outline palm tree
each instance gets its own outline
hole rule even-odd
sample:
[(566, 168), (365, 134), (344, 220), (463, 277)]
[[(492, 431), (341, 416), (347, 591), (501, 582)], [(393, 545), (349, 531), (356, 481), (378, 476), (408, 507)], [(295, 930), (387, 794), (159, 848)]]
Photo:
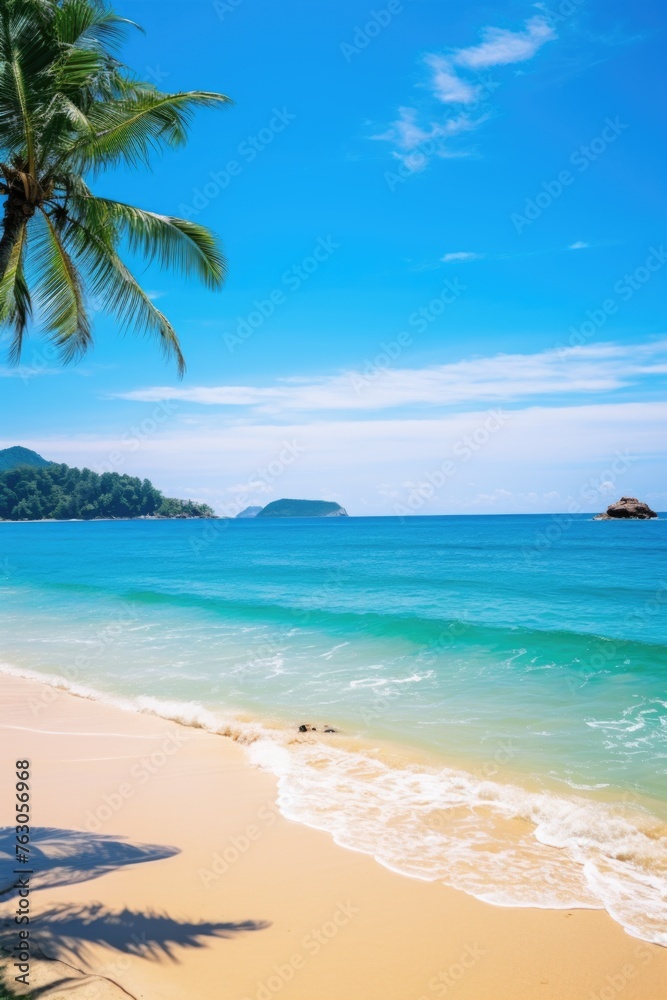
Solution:
[(147, 167), (151, 154), (183, 146), (196, 108), (229, 104), (225, 95), (198, 91), (166, 94), (137, 78), (116, 57), (127, 27), (136, 25), (118, 15), (102, 0), (0, 0), (0, 194), (6, 196), (0, 243), (0, 326), (10, 331), (9, 359), (17, 364), (33, 314), (33, 296), (39, 327), (55, 344), (64, 363), (80, 358), (92, 341), (88, 302), (92, 297), (125, 328), (156, 335), (166, 356), (175, 357), (181, 375), (185, 366), (177, 334), (119, 256), (120, 246), (201, 279), (210, 289), (222, 286), (226, 267), (219, 243), (210, 231), (194, 222), (146, 211), (123, 202), (94, 196), (88, 184), (108, 167)]

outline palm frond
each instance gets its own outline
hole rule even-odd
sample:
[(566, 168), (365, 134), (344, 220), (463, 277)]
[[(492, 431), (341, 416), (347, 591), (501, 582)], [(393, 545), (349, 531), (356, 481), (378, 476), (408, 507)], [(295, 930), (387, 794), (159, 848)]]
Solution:
[(24, 338), (32, 313), (32, 304), (29, 290), (25, 276), (24, 261), (27, 238), (27, 227), (24, 226), (12, 250), (9, 265), (0, 283), (0, 325), (10, 327), (14, 333), (9, 351), (9, 359), (12, 364), (18, 363), (21, 354)]
[(197, 108), (221, 106), (231, 103), (227, 96), (206, 92), (194, 92), (165, 94), (146, 88), (131, 98), (106, 104), (97, 104), (91, 111), (89, 117), (95, 133), (93, 137), (81, 139), (73, 145), (71, 154), (80, 156), (83, 164), (93, 169), (124, 164), (134, 167), (147, 165), (151, 155), (165, 148), (177, 148), (185, 143), (194, 112)]
[(65, 0), (56, 8), (54, 20), (56, 33), (61, 43), (72, 46), (76, 45), (81, 46), (100, 44), (110, 48), (118, 48), (125, 38), (125, 29), (129, 26), (141, 29), (136, 23), (120, 16), (104, 4), (92, 4), (87, 0)]
[(35, 143), (33, 125), (29, 109), (23, 71), (18, 59), (15, 56), (10, 65), (10, 71), (16, 97), (17, 104), (20, 111), (20, 118), (26, 149), (26, 164), (30, 173), (35, 174)]
[(58, 54), (57, 47), (48, 33), (40, 32), (26, 4), (17, 5), (4, 3), (0, 7), (0, 146), (14, 153), (21, 151), (29, 172), (34, 173), (36, 165), (36, 136), (43, 110), (44, 79)]
[(106, 212), (119, 234), (127, 237), (131, 250), (145, 255), (149, 261), (157, 260), (165, 268), (173, 268), (188, 276), (194, 274), (206, 285), (211, 288), (220, 287), (226, 276), (226, 262), (219, 241), (207, 228), (191, 221), (151, 212), (120, 202), (107, 199), (94, 199), (96, 209)]
[(39, 305), (41, 316), (41, 324), (46, 332), (60, 349), (63, 360), (68, 363), (85, 353), (91, 342), (90, 324), (85, 307), (81, 276), (64, 244), (61, 234), (47, 213), (41, 210), (40, 217), (41, 224), (36, 231), (36, 236), (30, 247), (39, 291)]
[(96, 79), (108, 69), (108, 61), (103, 53), (93, 48), (80, 48), (72, 47), (64, 54), (55, 67), (58, 91), (63, 94), (73, 96), (83, 92), (85, 88), (95, 83)]
[(88, 278), (93, 296), (99, 299), (104, 308), (115, 315), (124, 330), (132, 329), (140, 333), (156, 336), (165, 356), (176, 360), (179, 376), (184, 374), (186, 366), (177, 334), (165, 315), (157, 308), (118, 255), (112, 243), (103, 237), (97, 229), (91, 230), (75, 218), (68, 217), (66, 235), (67, 241)]

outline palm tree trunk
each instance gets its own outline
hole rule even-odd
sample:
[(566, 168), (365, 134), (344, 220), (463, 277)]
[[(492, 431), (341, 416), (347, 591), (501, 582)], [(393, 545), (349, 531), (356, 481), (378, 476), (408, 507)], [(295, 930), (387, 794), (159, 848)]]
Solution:
[(0, 282), (3, 280), (11, 259), (12, 252), (22, 232), (34, 210), (30, 211), (32, 206), (28, 206), (26, 202), (10, 192), (5, 202), (2, 229), (2, 236), (0, 240)]

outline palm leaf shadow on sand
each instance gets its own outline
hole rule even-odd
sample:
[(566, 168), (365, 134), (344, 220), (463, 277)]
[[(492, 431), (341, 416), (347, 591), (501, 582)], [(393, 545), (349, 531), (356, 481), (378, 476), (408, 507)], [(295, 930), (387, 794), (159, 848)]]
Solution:
[(125, 954), (158, 962), (165, 959), (177, 962), (177, 949), (205, 948), (210, 939), (230, 939), (242, 933), (266, 929), (271, 922), (248, 920), (234, 922), (177, 920), (160, 911), (112, 910), (99, 903), (85, 905), (69, 904), (57, 905), (37, 915), (30, 938), (45, 957), (63, 962), (85, 962), (88, 946), (100, 946)]
[[(86, 966), (91, 947), (104, 947), (116, 952), (157, 962), (164, 961), (178, 962), (178, 949), (205, 948), (212, 939), (228, 939), (246, 932), (261, 930), (271, 926), (269, 921), (244, 920), (235, 922), (178, 920), (156, 910), (134, 911), (129, 909), (111, 910), (100, 903), (84, 904), (61, 904), (37, 913), (31, 931), (31, 950), (35, 956), (72, 966)], [(97, 878), (132, 865), (171, 858), (180, 852), (177, 848), (159, 845), (134, 844), (121, 837), (53, 828), (35, 828), (31, 834), (30, 862), (25, 866), (17, 862), (15, 851), (15, 828), (0, 828), (0, 900), (12, 898), (18, 870), (31, 868), (31, 890), (60, 887)], [(16, 941), (16, 929), (13, 920), (5, 920), (0, 930), (0, 953), (9, 954)], [(74, 989), (78, 980), (68, 978), (57, 984), (64, 989)]]
[(24, 865), (16, 862), (16, 832), (14, 827), (1, 827), (0, 832), (0, 900), (11, 892), (16, 879), (15, 869), (32, 869), (31, 886), (33, 890), (67, 885), (96, 878), (131, 865), (170, 858), (181, 852), (177, 848), (168, 846), (130, 843), (126, 838), (82, 831), (51, 828), (32, 828), (30, 838), (29, 862)]

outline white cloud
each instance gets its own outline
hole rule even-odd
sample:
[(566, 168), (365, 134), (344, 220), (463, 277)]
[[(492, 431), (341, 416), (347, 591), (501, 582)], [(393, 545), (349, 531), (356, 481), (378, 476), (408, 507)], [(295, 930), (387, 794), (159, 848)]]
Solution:
[(372, 137), (376, 140), (386, 140), (393, 141), (399, 149), (409, 151), (431, 139), (440, 136), (440, 129), (436, 126), (430, 126), (428, 130), (416, 123), (417, 112), (414, 108), (402, 107), (399, 110), (399, 117), (391, 124), (386, 132)]
[[(463, 76), (457, 66), (469, 73), (530, 60), (543, 45), (557, 37), (555, 32), (545, 17), (538, 15), (527, 20), (521, 30), (515, 31), (490, 26), (481, 30), (482, 42), (477, 45), (456, 49), (447, 55), (429, 52), (423, 59), (431, 72), (427, 86), (433, 100), (439, 104), (458, 105), (469, 109), (480, 104), (498, 86), (497, 82)], [(399, 118), (383, 133), (371, 137), (395, 143), (396, 149), (393, 154), (412, 172), (423, 170), (433, 155), (448, 157), (468, 155), (467, 151), (456, 149), (452, 150), (441, 141), (436, 151), (424, 149), (429, 143), (476, 129), (491, 117), (488, 112), (473, 117), (463, 114), (456, 119), (433, 123), (434, 112), (419, 112), (413, 107), (399, 108)], [(409, 155), (421, 148), (419, 156)]]
[(607, 480), (601, 483), (599, 488), (601, 494), (608, 495), (612, 495), (615, 491), (615, 482)]
[(17, 366), (0, 366), (0, 378), (13, 378), (20, 379), (27, 384), (33, 379), (44, 376), (61, 376), (88, 377), (97, 369), (93, 365), (73, 367), (46, 367), (47, 362), (36, 355), (34, 366), (21, 364)]
[(578, 250), (587, 248), (591, 245), (583, 241), (577, 241), (569, 245), (568, 249), (574, 250)]
[(477, 100), (478, 88), (475, 84), (464, 80), (457, 74), (449, 59), (435, 54), (430, 54), (425, 57), (426, 64), (433, 70), (431, 85), (435, 97), (442, 103), (454, 103), (469, 104)]
[(545, 17), (535, 16), (526, 22), (523, 30), (517, 31), (492, 27), (485, 27), (482, 32), (483, 42), (476, 46), (460, 49), (453, 55), (453, 62), (471, 69), (486, 69), (496, 66), (511, 64), (531, 59), (546, 42), (556, 39), (556, 33)]
[(297, 412), (350, 411), (380, 411), (402, 407), (443, 408), (468, 404), (514, 402), (539, 397), (609, 393), (636, 383), (643, 377), (667, 373), (667, 340), (632, 345), (600, 344), (549, 350), (534, 354), (501, 354), (415, 369), (363, 365), (361, 369), (324, 376), (283, 378), (268, 386), (156, 386), (117, 394), (120, 398), (145, 402), (177, 400), (209, 406), (243, 407), (285, 418)]
[(458, 262), (464, 262), (482, 259), (484, 255), (475, 252), (460, 251), (456, 252), (450, 252), (445, 254), (441, 259), (443, 263)]
[(479, 126), (481, 118), (474, 119), (464, 113), (441, 123), (432, 122), (419, 124), (417, 109), (402, 106), (399, 110), (399, 116), (385, 132), (372, 136), (373, 140), (386, 141), (396, 146), (391, 155), (400, 160), (411, 172), (418, 172), (426, 166), (433, 155), (442, 158), (453, 158), (468, 155), (465, 151), (458, 150), (448, 145), (448, 141), (461, 134), (472, 131)]

